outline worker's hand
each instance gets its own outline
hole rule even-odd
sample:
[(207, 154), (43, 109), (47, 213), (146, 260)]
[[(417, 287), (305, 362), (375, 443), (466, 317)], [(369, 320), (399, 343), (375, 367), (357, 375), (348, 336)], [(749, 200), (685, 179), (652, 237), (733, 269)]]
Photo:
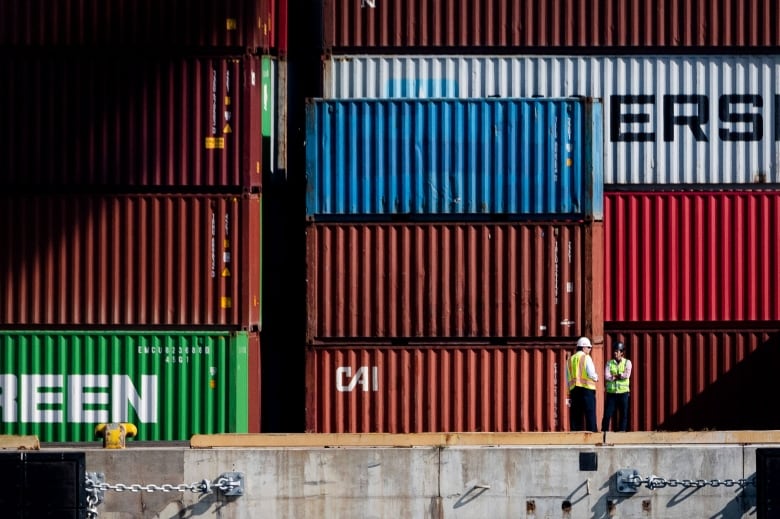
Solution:
[(570, 398), (566, 398), (566, 405), (567, 407), (571, 407), (571, 400)]

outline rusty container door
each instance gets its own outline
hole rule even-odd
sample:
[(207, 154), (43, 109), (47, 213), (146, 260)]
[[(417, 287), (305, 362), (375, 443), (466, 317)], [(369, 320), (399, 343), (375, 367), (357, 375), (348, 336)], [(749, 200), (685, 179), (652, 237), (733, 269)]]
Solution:
[(0, 243), (7, 244), (0, 252), (0, 278), (3, 288), (0, 298), (0, 321), (9, 326), (211, 326), (252, 330), (260, 328), (261, 252), (261, 197), (256, 195), (5, 195), (0, 204)]
[(257, 49), (269, 51), (277, 48), (277, 33), (286, 23), (277, 28), (278, 22), (286, 22), (286, 0), (191, 0), (187, 2), (172, 0), (148, 0), (125, 2), (94, 0), (0, 0), (0, 45), (37, 49), (50, 48), (84, 51), (84, 49), (110, 49), (115, 53), (138, 48), (160, 52), (168, 50), (186, 50), (192, 53), (217, 53), (253, 51)]
[(193, 58), (128, 56), (111, 58), (79, 53), (63, 55), (11, 53), (0, 57), (5, 79), (0, 84), (0, 109), (5, 121), (0, 127), (0, 185), (7, 189), (34, 191), (127, 192), (259, 192), (262, 186), (261, 127), (261, 60), (255, 57)]
[(624, 342), (627, 348), (626, 355), (633, 363), (629, 419), (630, 429), (639, 431), (736, 430), (774, 430), (780, 428), (780, 417), (775, 412), (767, 412), (767, 396), (775, 392), (776, 375), (773, 368), (780, 362), (780, 321), (757, 323), (692, 323), (652, 329), (641, 323), (608, 323), (606, 352), (616, 340)]
[(319, 433), (499, 432), (560, 431), (568, 429), (567, 391), (565, 385), (565, 364), (573, 349), (573, 342), (529, 342), (504, 346), (484, 344), (433, 343), (413, 346), (344, 345), (306, 348), (306, 430)]
[(444, 0), (364, 0), (323, 0), (324, 49), (335, 53), (359, 48), (361, 52), (396, 52), (407, 49), (434, 51), (473, 48), (515, 49), (519, 52), (533, 50), (548, 52), (588, 48), (600, 53), (610, 48), (631, 49), (644, 52), (649, 48), (678, 52), (682, 49), (780, 47), (780, 28), (776, 4), (768, 0), (730, 0), (715, 2), (696, 0), (635, 0), (615, 2), (610, 0), (498, 0), (482, 1)]
[(568, 338), (588, 335), (598, 341), (601, 336), (603, 269), (600, 262), (603, 252), (601, 223), (570, 222), (566, 223), (409, 223), (402, 224), (318, 223), (307, 225), (307, 340), (311, 344), (348, 339), (439, 339), (443, 338), (494, 339), (539, 337)]

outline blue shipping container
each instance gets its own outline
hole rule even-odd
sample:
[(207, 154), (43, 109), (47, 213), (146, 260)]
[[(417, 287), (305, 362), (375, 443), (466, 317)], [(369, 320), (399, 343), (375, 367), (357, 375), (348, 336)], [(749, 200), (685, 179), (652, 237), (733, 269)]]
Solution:
[(603, 153), (602, 106), (600, 100), (588, 98), (550, 99), (370, 99), (310, 100), (307, 105), (307, 217), (312, 220), (333, 218), (399, 215), (512, 215), (602, 219)]

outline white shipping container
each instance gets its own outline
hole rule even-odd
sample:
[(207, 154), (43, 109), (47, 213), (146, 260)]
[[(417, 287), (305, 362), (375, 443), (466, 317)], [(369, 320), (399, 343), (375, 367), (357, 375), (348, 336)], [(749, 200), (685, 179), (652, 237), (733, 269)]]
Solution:
[(780, 183), (780, 55), (741, 56), (466, 56), (334, 55), (325, 61), (324, 84), (325, 97), (335, 98), (414, 97), (552, 97), (585, 96), (602, 98), (604, 103), (605, 139), (605, 184), (725, 184)]

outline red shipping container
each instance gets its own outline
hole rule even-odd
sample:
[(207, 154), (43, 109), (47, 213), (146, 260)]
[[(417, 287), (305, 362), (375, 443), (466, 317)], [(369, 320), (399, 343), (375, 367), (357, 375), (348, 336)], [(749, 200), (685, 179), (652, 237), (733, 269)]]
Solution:
[(662, 192), (609, 192), (605, 194), (604, 214), (605, 240), (605, 321), (753, 321), (780, 320), (780, 270), (776, 259), (780, 257), (780, 191)]
[(222, 328), (259, 329), (261, 324), (261, 200), (259, 195), (91, 195), (7, 195), (0, 198), (0, 306), (0, 323), (4, 326), (28, 327), (33, 326), (214, 326)]
[(376, 52), (382, 49), (500, 48), (531, 49), (598, 49), (612, 48), (645, 50), (649, 48), (670, 49), (720, 47), (780, 47), (780, 20), (775, 0), (636, 0), (624, 1), (602, 0), (497, 0), (481, 1), (443, 0), (324, 0), (324, 49), (329, 50), (349, 50), (361, 52)]
[(601, 222), (571, 223), (314, 223), (307, 226), (307, 340), (311, 343), (345, 339), (408, 338), (447, 338), (496, 339), (522, 337), (575, 337), (586, 335), (600, 339), (603, 328), (601, 302), (603, 267), (601, 260), (603, 247)]
[[(306, 431), (322, 433), (502, 432), (559, 431), (568, 430), (567, 390), (565, 376), (567, 358), (574, 352), (574, 342), (558, 342), (547, 343), (533, 342), (508, 346), (493, 346), (485, 344), (433, 344), (409, 346), (343, 345), (328, 347), (308, 347), (306, 353)], [(602, 348), (598, 346), (591, 351), (596, 365), (603, 366)]]
[(0, 0), (0, 45), (46, 47), (115, 47), (132, 47), (153, 48), (159, 51), (166, 48), (234, 49), (243, 52), (286, 50), (286, 0), (192, 0), (185, 2), (173, 0), (136, 0), (123, 2), (98, 0)]
[(688, 328), (667, 325), (665, 329), (643, 329), (639, 323), (608, 323), (606, 353), (617, 340), (627, 345), (626, 356), (632, 363), (629, 430), (650, 430), (681, 431), (694, 430), (775, 430), (780, 428), (780, 415), (767, 408), (767, 398), (776, 392), (775, 368), (780, 362), (780, 322), (752, 323), (690, 323)]
[(258, 191), (261, 186), (261, 74), (259, 58), (160, 58), (128, 57), (117, 59), (83, 56), (24, 57), (11, 55), (0, 59), (4, 74), (0, 87), (0, 109), (4, 122), (0, 127), (0, 185), (35, 190), (91, 190), (110, 189), (116, 192), (176, 188), (242, 191)]

